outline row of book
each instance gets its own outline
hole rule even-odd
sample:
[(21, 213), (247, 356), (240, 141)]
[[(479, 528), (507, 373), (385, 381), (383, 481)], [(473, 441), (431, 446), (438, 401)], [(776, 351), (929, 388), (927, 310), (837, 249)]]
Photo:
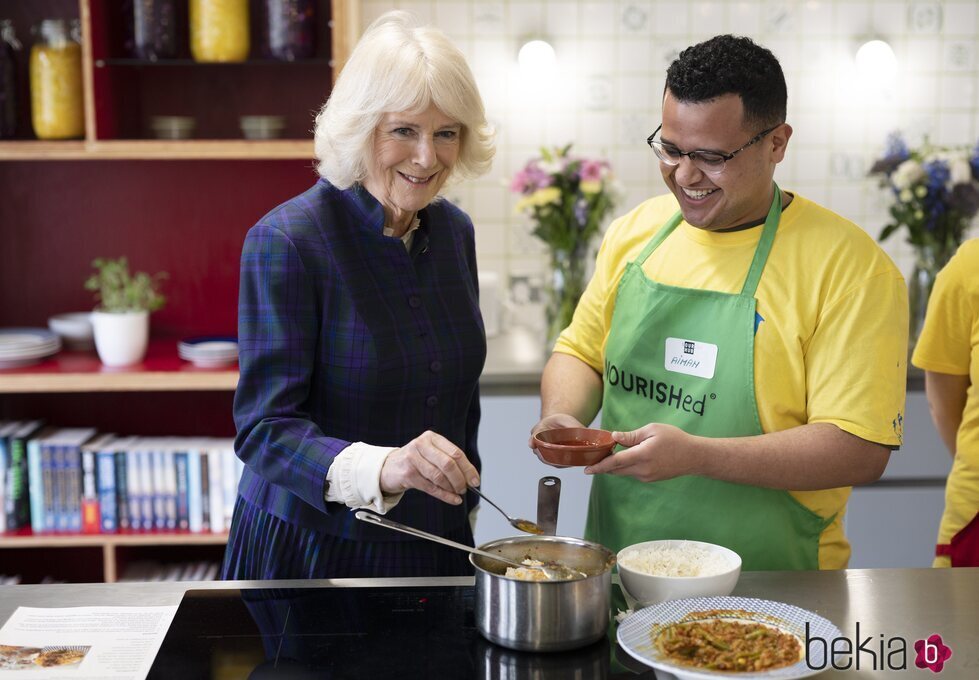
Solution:
[(161, 563), (154, 561), (138, 561), (130, 564), (119, 578), (118, 582), (179, 581), (209, 581), (218, 579), (219, 563), (211, 561), (203, 561), (172, 563)]
[(0, 422), (0, 532), (11, 532), (29, 528), (35, 533), (108, 533), (120, 531), (159, 531), (224, 532), (228, 530), (243, 464), (235, 455), (231, 438), (117, 436), (90, 428), (45, 427), (41, 421)]

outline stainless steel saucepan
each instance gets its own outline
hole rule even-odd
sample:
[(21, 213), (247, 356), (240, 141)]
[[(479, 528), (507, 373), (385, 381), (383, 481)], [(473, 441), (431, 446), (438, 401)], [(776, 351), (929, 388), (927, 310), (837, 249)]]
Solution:
[(504, 577), (506, 566), (496, 560), (473, 554), (469, 558), (475, 569), (475, 611), (477, 628), (484, 637), (507, 648), (525, 651), (558, 651), (578, 648), (595, 642), (606, 635), (610, 617), (611, 570), (615, 562), (615, 554), (603, 546), (576, 538), (551, 536), (520, 536), (497, 540), (481, 545), (480, 550), (520, 561), (528, 558), (546, 562), (556, 562), (584, 573), (586, 578), (561, 581), (525, 581)]

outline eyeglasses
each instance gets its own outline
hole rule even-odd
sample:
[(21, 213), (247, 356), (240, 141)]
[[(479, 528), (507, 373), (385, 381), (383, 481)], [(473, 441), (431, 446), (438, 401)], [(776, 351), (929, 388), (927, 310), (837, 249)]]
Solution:
[(660, 161), (670, 166), (678, 166), (683, 156), (687, 156), (698, 169), (706, 173), (716, 175), (723, 171), (727, 162), (734, 158), (738, 154), (759, 141), (782, 124), (780, 123), (759, 133), (740, 148), (730, 153), (706, 150), (682, 151), (674, 145), (653, 139), (662, 127), (662, 123), (647, 139), (647, 143), (652, 149)]

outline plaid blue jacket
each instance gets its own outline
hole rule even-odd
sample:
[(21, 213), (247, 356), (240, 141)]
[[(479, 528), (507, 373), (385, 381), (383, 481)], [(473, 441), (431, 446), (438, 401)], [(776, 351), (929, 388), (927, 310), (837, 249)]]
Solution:
[[(421, 220), (409, 253), (400, 239), (382, 235), (384, 213), (378, 201), (359, 185), (341, 191), (322, 178), (309, 190), (272, 210), (248, 231), (242, 250), (238, 321), (240, 378), (234, 401), (235, 452), (246, 463), (238, 494), (245, 500), (288, 522), (336, 536), (369, 540), (410, 540), (409, 536), (357, 522), (344, 505), (324, 502), (325, 475), (336, 455), (354, 441), (398, 448), (430, 428), (459, 446), (478, 469), (477, 430), (480, 417), (478, 381), (486, 356), (486, 341), (478, 304), (477, 275), (473, 226), (467, 215), (445, 200), (436, 201), (418, 213)], [(475, 501), (471, 496), (460, 506), (450, 506), (418, 491), (408, 491), (389, 518), (438, 534), (462, 525)]]

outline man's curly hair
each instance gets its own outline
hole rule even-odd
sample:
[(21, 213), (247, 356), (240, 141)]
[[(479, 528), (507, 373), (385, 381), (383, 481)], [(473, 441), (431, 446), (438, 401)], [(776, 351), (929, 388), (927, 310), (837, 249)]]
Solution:
[(738, 94), (743, 102), (745, 123), (766, 127), (784, 122), (786, 117), (787, 88), (783, 72), (777, 59), (771, 51), (755, 43), (749, 38), (727, 34), (718, 36), (684, 49), (668, 68), (665, 87), (678, 101), (690, 103), (706, 102), (728, 93)]

